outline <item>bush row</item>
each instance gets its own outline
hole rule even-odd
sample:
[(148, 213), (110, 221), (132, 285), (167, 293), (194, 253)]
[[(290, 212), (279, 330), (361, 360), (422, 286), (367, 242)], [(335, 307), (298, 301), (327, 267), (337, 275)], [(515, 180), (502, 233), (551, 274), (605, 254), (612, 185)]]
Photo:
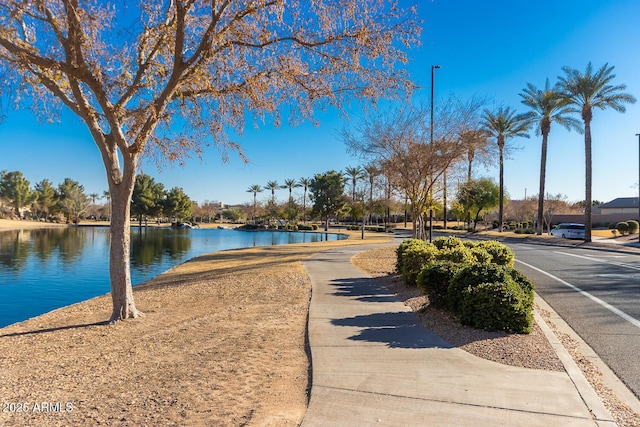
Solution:
[(623, 221), (619, 222), (614, 225), (610, 223), (610, 228), (617, 230), (621, 235), (629, 234), (633, 234), (637, 232), (639, 227), (638, 221), (632, 220)]
[(496, 241), (483, 241), (479, 242), (463, 241), (455, 237), (441, 237), (429, 243), (416, 239), (405, 240), (397, 249), (397, 270), (402, 274), (405, 286), (417, 286), (428, 298), (432, 305), (452, 310), (462, 323), (479, 329), (496, 330), (519, 333), (530, 333), (533, 320), (534, 287), (531, 281), (519, 271), (513, 268), (515, 257), (512, 251), (505, 245)]

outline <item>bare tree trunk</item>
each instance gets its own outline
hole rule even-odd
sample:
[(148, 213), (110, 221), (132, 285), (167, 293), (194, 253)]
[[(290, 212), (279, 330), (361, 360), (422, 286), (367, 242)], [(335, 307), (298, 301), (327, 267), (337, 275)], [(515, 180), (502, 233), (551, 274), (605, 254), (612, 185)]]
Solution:
[(110, 183), (110, 189), (112, 201), (112, 208), (110, 234), (111, 239), (110, 250), (110, 278), (113, 309), (110, 322), (138, 317), (141, 313), (137, 311), (134, 301), (130, 273), (130, 202), (134, 185), (135, 174), (126, 174), (118, 185)]

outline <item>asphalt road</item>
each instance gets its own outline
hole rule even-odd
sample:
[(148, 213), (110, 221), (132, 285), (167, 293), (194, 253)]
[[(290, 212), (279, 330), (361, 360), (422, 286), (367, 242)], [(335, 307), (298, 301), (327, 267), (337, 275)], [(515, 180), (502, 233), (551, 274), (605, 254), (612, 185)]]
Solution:
[(534, 281), (537, 293), (582, 337), (629, 388), (640, 399), (640, 255), (619, 253), (611, 251), (521, 243), (507, 243), (516, 253), (516, 267)]

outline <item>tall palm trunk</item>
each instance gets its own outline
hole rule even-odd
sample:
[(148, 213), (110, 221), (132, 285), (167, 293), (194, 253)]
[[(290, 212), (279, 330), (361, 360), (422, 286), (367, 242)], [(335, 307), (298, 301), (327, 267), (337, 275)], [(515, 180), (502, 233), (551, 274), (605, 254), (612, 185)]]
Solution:
[(505, 142), (503, 137), (498, 138), (499, 153), (499, 216), (498, 220), (499, 224), (499, 232), (503, 232), (503, 223), (504, 201), (504, 157), (503, 155)]
[(584, 218), (585, 226), (585, 242), (592, 242), (592, 143), (590, 127), (591, 117), (591, 109), (587, 110), (583, 110), (583, 114), (582, 114), (585, 126), (585, 205)]
[(303, 199), (303, 219), (306, 224), (306, 201), (307, 187), (305, 184), (304, 188)]
[(548, 144), (548, 132), (543, 130), (542, 135), (541, 159), (540, 172), (539, 194), (538, 199), (537, 231), (538, 236), (539, 235), (543, 234), (544, 224), (543, 220), (545, 191), (546, 171), (547, 146)]

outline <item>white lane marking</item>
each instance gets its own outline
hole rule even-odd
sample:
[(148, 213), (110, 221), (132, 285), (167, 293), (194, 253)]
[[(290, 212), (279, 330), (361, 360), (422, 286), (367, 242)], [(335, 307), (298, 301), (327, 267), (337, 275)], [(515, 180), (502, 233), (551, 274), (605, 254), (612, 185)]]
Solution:
[(559, 254), (578, 258), (602, 263), (609, 264), (636, 270), (640, 270), (640, 266), (636, 266), (631, 264), (607, 260), (600, 259), (595, 257), (579, 255), (575, 254), (558, 251), (552, 251), (555, 253)]
[(519, 260), (515, 260), (518, 262), (553, 279), (566, 286), (576, 291), (582, 295), (590, 299), (598, 304), (604, 308), (608, 310), (637, 327), (640, 328), (640, 320), (637, 319), (627, 314), (615, 307), (589, 293), (547, 272), (529, 264)]

